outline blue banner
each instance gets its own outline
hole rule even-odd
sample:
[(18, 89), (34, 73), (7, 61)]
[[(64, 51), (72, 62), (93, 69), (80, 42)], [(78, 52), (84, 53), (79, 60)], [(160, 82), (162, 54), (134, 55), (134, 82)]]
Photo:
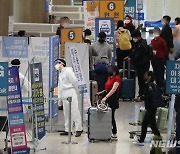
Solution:
[[(162, 28), (163, 27), (162, 24), (161, 20), (157, 20), (159, 21), (145, 21), (145, 27), (149, 28), (153, 27), (157, 27)], [(175, 27), (174, 22), (171, 22), (170, 25), (171, 28), (174, 28)]]
[[(58, 77), (59, 73), (56, 69), (55, 71), (54, 65), (54, 61), (58, 58), (60, 57), (59, 46), (59, 36), (54, 36), (50, 38), (50, 56), (49, 61), (50, 59), (49, 63), (51, 68), (50, 69), (49, 75), (50, 74), (49, 81), (50, 85), (49, 83), (49, 89), (52, 89), (57, 88), (58, 84)], [(58, 101), (53, 101), (55, 100), (51, 101), (52, 105), (52, 116), (53, 118), (57, 116), (58, 116)], [(57, 95), (55, 96), (54, 91), (52, 94), (52, 97), (58, 97)], [(50, 112), (50, 111), (49, 109), (49, 114)], [(48, 108), (50, 109), (50, 107)], [(49, 95), (50, 97), (50, 94)]]
[(26, 131), (24, 123), (24, 119), (22, 103), (21, 93), (19, 76), (19, 72), (17, 67), (10, 67), (8, 71), (8, 94), (7, 98), (8, 114), (9, 127), (10, 131), (11, 146), (11, 150), (13, 154), (18, 153), (27, 154), (27, 148)]
[(137, 13), (136, 16), (136, 20), (144, 20), (144, 13)]
[(40, 63), (35, 63), (30, 65), (31, 74), (31, 78), (32, 96), (33, 111), (34, 123), (34, 133), (36, 138), (36, 129), (38, 130), (38, 136), (37, 138), (40, 140), (44, 137), (46, 133), (45, 132), (45, 122), (44, 105), (43, 88), (42, 70), (42, 64)]
[(124, 16), (129, 15), (134, 19), (135, 19), (136, 15), (136, 0), (127, 0), (125, 1), (124, 10)]
[(8, 92), (8, 62), (0, 62), (0, 82), (1, 80), (0, 87), (0, 96), (7, 96)]
[(105, 32), (107, 36), (106, 40), (108, 44), (112, 47), (113, 51), (112, 58), (112, 63), (114, 66), (115, 62), (115, 56), (114, 41), (114, 33), (115, 29), (114, 24), (114, 19), (112, 18), (96, 18), (95, 23), (95, 37), (97, 41), (98, 39), (98, 34), (101, 32)]
[(166, 93), (169, 94), (180, 94), (180, 61), (167, 61), (166, 79)]
[(28, 38), (26, 37), (2, 37), (2, 57), (9, 58), (28, 58)]

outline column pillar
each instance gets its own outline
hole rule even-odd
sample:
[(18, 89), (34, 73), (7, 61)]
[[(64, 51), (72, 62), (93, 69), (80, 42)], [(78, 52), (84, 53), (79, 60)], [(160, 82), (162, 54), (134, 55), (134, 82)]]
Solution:
[(48, 12), (45, 8), (46, 4), (46, 0), (14, 0), (14, 9), (13, 14), (14, 12), (14, 18), (15, 22), (28, 23), (47, 23), (48, 21)]

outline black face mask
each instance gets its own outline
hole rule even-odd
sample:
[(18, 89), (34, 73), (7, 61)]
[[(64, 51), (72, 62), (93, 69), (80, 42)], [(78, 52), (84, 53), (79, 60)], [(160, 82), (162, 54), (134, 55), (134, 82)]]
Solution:
[(103, 44), (105, 41), (104, 39), (99, 39), (99, 41), (98, 39), (99, 43)]

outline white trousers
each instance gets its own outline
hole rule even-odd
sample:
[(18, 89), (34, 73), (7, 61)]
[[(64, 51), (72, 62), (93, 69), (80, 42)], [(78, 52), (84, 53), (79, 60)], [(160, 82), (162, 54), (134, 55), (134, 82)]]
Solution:
[[(67, 90), (63, 92), (63, 97), (65, 98), (72, 97), (71, 108), (71, 133), (72, 131), (73, 122), (75, 122), (75, 127), (76, 131), (82, 131), (82, 122), (79, 108), (78, 103), (78, 98), (76, 90), (73, 88), (68, 90)], [(67, 100), (63, 100), (63, 108), (65, 123), (65, 131), (68, 132), (69, 130), (69, 102)]]

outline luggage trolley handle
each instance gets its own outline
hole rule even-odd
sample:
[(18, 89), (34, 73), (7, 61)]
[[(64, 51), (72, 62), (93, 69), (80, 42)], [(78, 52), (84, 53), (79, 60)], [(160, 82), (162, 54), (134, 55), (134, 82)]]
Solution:
[[(123, 64), (123, 78), (125, 78), (125, 73), (126, 67), (126, 61), (124, 59)], [(128, 64), (128, 74), (127, 78), (130, 79), (130, 62), (127, 62)]]

